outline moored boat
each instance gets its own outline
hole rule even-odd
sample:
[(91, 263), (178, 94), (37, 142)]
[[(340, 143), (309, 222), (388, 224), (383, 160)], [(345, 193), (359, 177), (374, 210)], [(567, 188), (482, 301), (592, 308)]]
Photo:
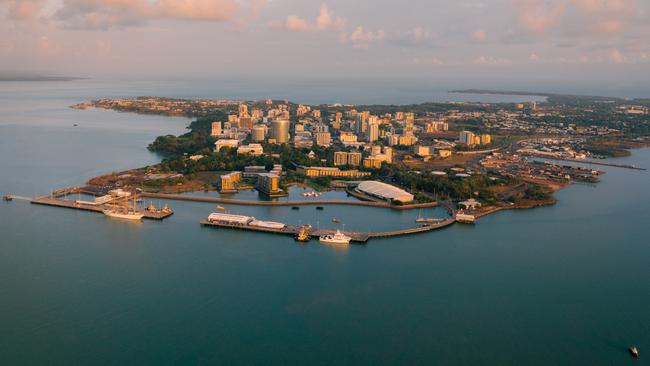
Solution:
[(338, 229), (335, 234), (331, 234), (323, 235), (319, 237), (319, 241), (323, 243), (336, 244), (349, 244), (351, 237), (347, 236), (339, 231)]
[(628, 349), (629, 352), (633, 358), (639, 358), (640, 354), (637, 348), (633, 346)]

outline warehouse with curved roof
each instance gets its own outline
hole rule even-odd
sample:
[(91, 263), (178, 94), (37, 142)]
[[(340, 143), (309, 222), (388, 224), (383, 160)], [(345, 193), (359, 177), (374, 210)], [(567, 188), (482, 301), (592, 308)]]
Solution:
[(384, 200), (404, 203), (413, 202), (414, 196), (406, 191), (391, 185), (376, 181), (363, 181), (357, 186), (356, 190), (364, 194)]

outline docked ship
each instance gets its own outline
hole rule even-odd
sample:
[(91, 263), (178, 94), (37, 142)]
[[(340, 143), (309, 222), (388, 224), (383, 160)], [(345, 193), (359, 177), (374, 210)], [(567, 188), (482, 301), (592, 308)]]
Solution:
[(323, 243), (334, 244), (349, 244), (351, 237), (347, 236), (339, 231), (338, 229), (335, 234), (333, 234), (323, 235), (319, 237), (319, 241)]
[(128, 220), (141, 220), (145, 215), (143, 211), (137, 211), (137, 194), (133, 193), (133, 205), (130, 204), (128, 197), (124, 197), (124, 201), (120, 203), (116, 204), (109, 208), (103, 210), (104, 215), (113, 218)]

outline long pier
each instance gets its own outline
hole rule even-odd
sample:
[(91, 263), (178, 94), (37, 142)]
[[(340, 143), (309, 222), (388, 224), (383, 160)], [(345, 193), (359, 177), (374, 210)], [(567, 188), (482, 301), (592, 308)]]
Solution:
[[(104, 205), (93, 205), (81, 203), (74, 201), (66, 200), (54, 197), (47, 196), (45, 197), (40, 197), (29, 200), (33, 204), (59, 207), (101, 213), (108, 207)], [(172, 215), (174, 212), (164, 212), (160, 211), (152, 212), (144, 210), (144, 219), (158, 220), (162, 220)]]
[[(423, 225), (419, 227), (402, 229), (398, 230), (381, 232), (353, 232), (345, 231), (344, 234), (350, 237), (352, 242), (361, 243), (365, 243), (372, 238), (384, 238), (417, 234), (440, 229), (451, 225), (456, 222), (455, 217), (451, 217), (438, 223)], [(216, 221), (202, 220), (200, 225), (231, 229), (260, 232), (272, 234), (287, 235), (295, 236), (301, 228), (293, 225), (286, 225), (281, 229), (269, 228), (247, 225), (241, 225)], [(334, 234), (337, 230), (329, 229), (312, 229), (305, 231), (309, 236), (315, 238), (323, 235)]]
[(225, 204), (243, 206), (272, 206), (276, 207), (285, 206), (298, 206), (321, 205), (343, 205), (368, 207), (389, 208), (399, 210), (409, 210), (414, 209), (436, 207), (440, 205), (438, 202), (432, 202), (416, 204), (402, 205), (392, 205), (387, 202), (356, 201), (348, 200), (316, 200), (294, 201), (263, 201), (241, 200), (230, 199), (214, 197), (206, 197), (183, 195), (177, 195), (153, 193), (146, 193), (140, 193), (141, 197), (161, 199), (208, 203)]

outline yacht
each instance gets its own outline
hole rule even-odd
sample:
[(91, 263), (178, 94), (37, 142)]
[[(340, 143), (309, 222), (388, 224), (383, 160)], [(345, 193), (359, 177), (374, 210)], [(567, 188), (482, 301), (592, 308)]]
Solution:
[(339, 231), (338, 229), (335, 234), (333, 234), (323, 235), (319, 237), (319, 241), (323, 243), (340, 244), (349, 244), (351, 237), (347, 236)]

